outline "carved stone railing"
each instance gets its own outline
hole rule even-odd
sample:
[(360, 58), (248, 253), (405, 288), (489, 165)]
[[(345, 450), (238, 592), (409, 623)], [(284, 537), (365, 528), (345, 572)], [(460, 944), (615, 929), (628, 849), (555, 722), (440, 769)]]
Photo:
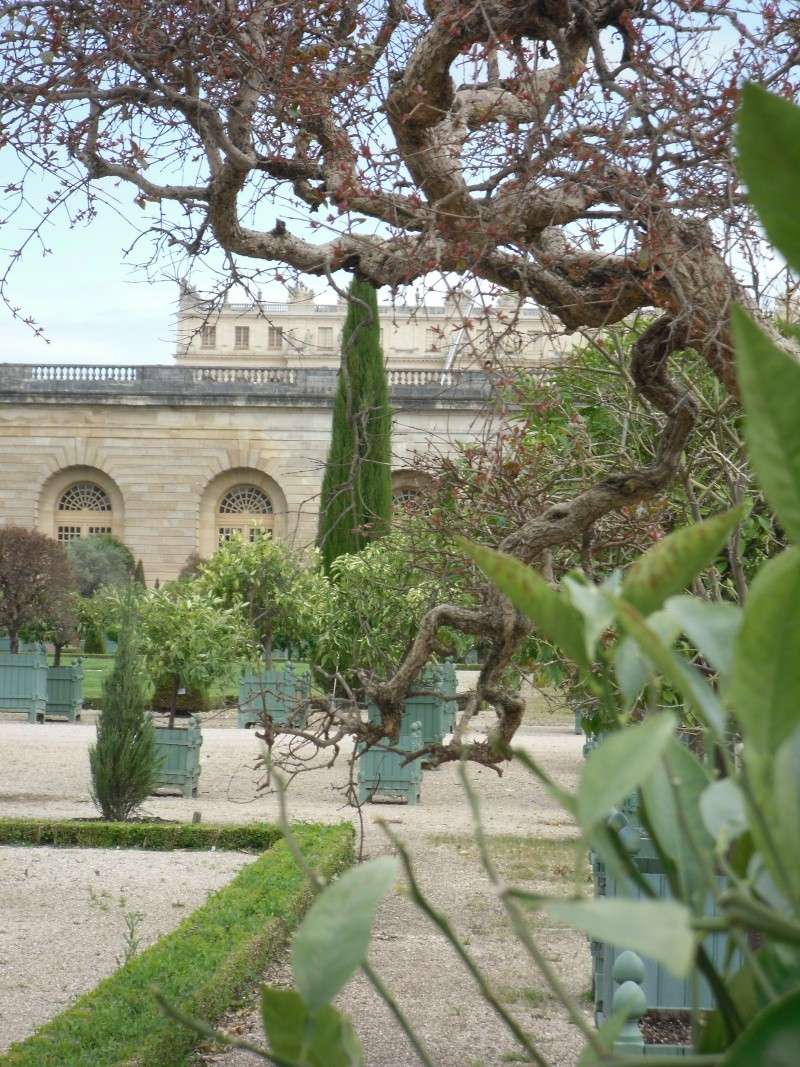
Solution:
[(56, 381), (93, 382), (97, 381), (112, 382), (134, 382), (139, 380), (140, 368), (135, 366), (99, 365), (34, 364), (30, 366), (30, 381)]
[(272, 383), (295, 384), (297, 380), (297, 370), (293, 368), (246, 368), (224, 367), (192, 368), (192, 377), (194, 382), (237, 383), (263, 384)]
[[(149, 365), (131, 366), (55, 364), (0, 364), (0, 403), (131, 403), (155, 405), (160, 403), (198, 405), (251, 404), (301, 406), (330, 406), (337, 389), (338, 368), (240, 367), (231, 366), (197, 367)], [(392, 369), (388, 373), (390, 395), (393, 405), (405, 408), (447, 406), (472, 408), (482, 406), (492, 394), (494, 380), (483, 372), (432, 370)]]

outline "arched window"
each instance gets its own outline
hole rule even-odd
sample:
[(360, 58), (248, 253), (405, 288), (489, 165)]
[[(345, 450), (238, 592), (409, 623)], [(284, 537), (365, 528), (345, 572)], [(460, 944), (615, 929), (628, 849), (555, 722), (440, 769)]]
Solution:
[(273, 504), (269, 496), (256, 485), (236, 485), (225, 493), (219, 504), (217, 516), (218, 543), (221, 544), (237, 535), (252, 542), (259, 536), (271, 536), (274, 518)]
[(414, 510), (414, 508), (420, 504), (422, 496), (421, 491), (417, 488), (410, 486), (402, 486), (394, 489), (392, 495), (392, 501), (394, 509), (405, 511)]
[(72, 484), (63, 492), (58, 500), (56, 510), (56, 530), (58, 542), (65, 543), (87, 536), (112, 533), (112, 506), (110, 496), (95, 482), (81, 481)]
[(426, 498), (426, 489), (429, 483), (429, 478), (425, 473), (409, 469), (395, 470), (392, 474), (392, 502), (394, 511), (398, 514), (406, 512), (413, 512), (424, 506)]

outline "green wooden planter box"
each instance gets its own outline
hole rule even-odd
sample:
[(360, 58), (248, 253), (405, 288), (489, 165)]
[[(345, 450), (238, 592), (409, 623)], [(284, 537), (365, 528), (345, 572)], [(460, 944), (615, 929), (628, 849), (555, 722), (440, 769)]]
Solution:
[[(45, 646), (42, 642), (19, 640), (19, 649), (20, 653), (46, 652)], [(10, 652), (10, 639), (7, 637), (0, 637), (0, 652)]]
[[(404, 764), (403, 753), (387, 751), (388, 741), (366, 748), (360, 745), (358, 789), (359, 803), (379, 801), (403, 802), (414, 806), (421, 800), (421, 761), (417, 759)], [(402, 734), (397, 747), (409, 752), (417, 750), (423, 744), (420, 724), (415, 722), (407, 734)]]
[[(455, 667), (450, 663), (429, 665), (424, 669), (415, 687), (420, 689), (428, 687), (435, 692), (409, 697), (404, 703), (404, 713), (401, 734), (410, 733), (411, 723), (419, 723), (422, 731), (422, 741), (424, 745), (441, 744), (445, 735), (452, 731), (455, 717), (455, 694), (456, 688)], [(379, 721), (378, 709), (372, 704), (368, 704), (369, 721)], [(441, 694), (451, 695), (450, 699)]]
[[(677, 980), (663, 966), (640, 954), (644, 967), (643, 987), (649, 1009), (673, 1011), (688, 1010), (694, 1005), (693, 976)], [(614, 964), (623, 950), (601, 941), (591, 941), (595, 1014), (598, 1025), (610, 1014), (615, 985), (613, 977)], [(671, 899), (668, 881), (660, 861), (655, 855), (648, 837), (637, 824), (635, 812), (616, 815), (625, 846), (624, 834), (630, 832), (638, 833), (640, 844), (634, 858), (637, 868), (658, 898)], [(643, 899), (643, 892), (628, 878), (617, 878), (593, 852), (591, 858), (596, 896)], [(739, 955), (726, 932), (713, 932), (704, 939), (704, 946), (715, 965), (724, 970), (727, 961), (738, 967)], [(713, 1009), (716, 1003), (705, 979), (700, 975), (697, 1004), (700, 1009)], [(713, 917), (716, 913), (713, 897), (709, 895), (706, 905), (706, 914)], [(646, 1054), (664, 1055), (663, 1049), (670, 1046), (649, 1046), (660, 1051)], [(719, 882), (723, 887), (726, 879), (719, 877)], [(635, 841), (631, 851), (636, 851)]]
[(450, 733), (454, 729), (458, 708), (456, 697), (457, 693), (457, 679), (455, 665), (452, 660), (448, 660), (440, 666), (440, 689), (446, 696), (445, 705), (443, 709), (443, 716), (445, 728), (445, 733)]
[(306, 724), (307, 704), (310, 693), (310, 674), (296, 674), (290, 662), (284, 668), (258, 672), (250, 671), (244, 674), (240, 682), (239, 697), (238, 726), (243, 729), (260, 723), (266, 713), (275, 723), (288, 723), (301, 727)]
[(62, 717), (70, 721), (80, 720), (82, 707), (84, 674), (82, 662), (78, 660), (69, 665), (47, 667), (47, 691), (46, 718)]
[(155, 788), (177, 790), (181, 791), (184, 797), (197, 797), (200, 769), (200, 749), (202, 745), (202, 738), (199, 721), (192, 715), (182, 721), (185, 725), (176, 725), (172, 728), (159, 724), (160, 717), (154, 717), (157, 752), (161, 759), (161, 765), (157, 773)]
[(47, 659), (44, 652), (34, 651), (21, 653), (0, 652), (0, 712), (17, 713), (26, 713), (29, 722), (44, 722), (47, 702)]

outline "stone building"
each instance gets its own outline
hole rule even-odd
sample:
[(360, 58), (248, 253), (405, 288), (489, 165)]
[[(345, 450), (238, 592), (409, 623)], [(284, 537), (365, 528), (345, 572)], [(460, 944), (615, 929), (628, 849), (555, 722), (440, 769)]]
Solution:
[[(517, 296), (507, 296), (490, 305), (455, 289), (442, 305), (385, 304), (379, 308), (381, 343), (388, 368), (394, 369), (485, 369), (486, 362), (535, 364), (546, 362), (564, 351), (570, 340), (552, 328), (552, 322), (536, 306), (520, 305)], [(335, 303), (317, 303), (311, 290), (301, 287), (291, 290), (287, 302), (225, 303), (220, 309), (206, 303), (196, 291), (185, 286), (180, 294), (177, 360), (180, 365), (211, 366), (233, 363), (238, 366), (327, 367), (337, 363), (347, 306), (343, 299)]]
[[(337, 374), (335, 346), (345, 309), (319, 311), (298, 299), (280, 311), (246, 310), (228, 304), (212, 322), (203, 322), (196, 298), (185, 291), (181, 299), (178, 350), (174, 366), (107, 366), (0, 364), (0, 522), (34, 527), (63, 542), (98, 532), (113, 532), (143, 561), (148, 582), (173, 578), (193, 551), (205, 557), (236, 530), (252, 537), (259, 528), (301, 547), (315, 541), (317, 501), (328, 445)], [(425, 351), (427, 323), (438, 317), (416, 309), (397, 332), (403, 344), (388, 345), (387, 359), (391, 402), (394, 410), (393, 481), (398, 496), (414, 490), (411, 456), (434, 442), (441, 450), (485, 430), (493, 385), (491, 349), (484, 349), (481, 370), (465, 369), (471, 360), (460, 348)], [(275, 320), (282, 323), (281, 345), (269, 346)], [(246, 324), (248, 349), (237, 348), (237, 331)], [(333, 330), (333, 348), (320, 352), (328, 337), (313, 330)], [(456, 314), (438, 315), (448, 332)], [(383, 333), (394, 329), (391, 318), (382, 312)], [(540, 365), (544, 353), (538, 349), (530, 362)]]

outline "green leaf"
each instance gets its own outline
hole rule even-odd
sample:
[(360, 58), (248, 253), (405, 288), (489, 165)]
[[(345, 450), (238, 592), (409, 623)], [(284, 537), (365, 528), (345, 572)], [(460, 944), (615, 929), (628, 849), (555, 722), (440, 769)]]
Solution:
[(676, 596), (668, 599), (665, 604), (665, 611), (714, 669), (724, 678), (730, 673), (733, 659), (733, 644), (742, 622), (742, 611), (739, 606), (729, 603), (710, 603), (691, 596)]
[[(618, 644), (614, 659), (615, 673), (627, 707), (633, 704), (654, 672), (654, 665), (642, 652), (635, 640), (627, 635)], [(656, 633), (666, 647), (670, 647), (680, 631), (680, 624), (667, 611), (661, 611), (648, 616), (647, 626)]]
[(583, 829), (588, 830), (607, 815), (610, 809), (617, 805), (652, 773), (667, 746), (678, 721), (671, 713), (664, 712), (650, 717), (640, 724), (626, 727), (609, 735), (588, 757), (580, 780), (577, 801), (577, 818)]
[(668, 900), (639, 900), (627, 898), (601, 898), (577, 901), (550, 901), (544, 909), (555, 918), (585, 932), (589, 937), (643, 954), (662, 964), (676, 977), (684, 977), (689, 973), (694, 956), (695, 941), (690, 924), (690, 912), (684, 905)]
[(731, 1047), (721, 1061), (721, 1067), (790, 1067), (796, 1067), (800, 1045), (800, 992), (795, 991), (774, 1002), (752, 1021), (744, 1033)]
[(665, 680), (671, 683), (701, 720), (712, 728), (719, 738), (723, 736), (726, 722), (725, 713), (716, 694), (696, 668), (666, 647), (649, 625), (632, 606), (623, 601), (617, 601), (617, 617), (624, 628), (632, 635)]
[(510, 556), (472, 543), (460, 538), (458, 543), (517, 609), (533, 620), (544, 635), (553, 642), (576, 664), (586, 669), (589, 665), (585, 648), (583, 619), (577, 609), (561, 594), (553, 589), (536, 571)]
[(743, 89), (736, 140), (738, 151), (737, 167), (769, 239), (795, 270), (800, 270), (800, 216), (797, 211), (797, 191), (800, 186), (800, 109), (786, 100), (750, 83)]
[(315, 901), (297, 931), (292, 948), (292, 967), (297, 986), (310, 1012), (314, 1013), (330, 1002), (361, 965), (366, 957), (374, 916), (380, 901), (392, 885), (397, 875), (397, 863), (392, 857), (381, 857), (350, 869), (325, 889)]
[(800, 405), (800, 365), (772, 342), (741, 308), (733, 307), (732, 324), (737, 357), (737, 371), (745, 414), (745, 435), (750, 459), (766, 496), (792, 540), (800, 543), (800, 420), (797, 415)]
[[(741, 1018), (747, 1020), (753, 1020), (771, 1001), (759, 980), (760, 976), (766, 976), (770, 988), (776, 998), (800, 987), (800, 954), (783, 946), (769, 944), (746, 957), (740, 969), (726, 981), (729, 994)], [(696, 1051), (702, 1054), (723, 1052), (729, 1043), (726, 1039), (726, 1029), (719, 1011), (710, 1012), (706, 1024), (701, 1030), (700, 1044)]]
[(700, 799), (700, 810), (704, 824), (712, 839), (726, 849), (728, 844), (747, 830), (748, 824), (745, 802), (741, 789), (732, 779), (726, 778), (712, 783), (704, 792)]
[(770, 820), (770, 831), (773, 836), (788, 881), (797, 898), (800, 898), (800, 851), (797, 846), (800, 841), (800, 729), (796, 729), (779, 748), (774, 767), (772, 812), (779, 813), (779, 817)]
[(587, 659), (593, 661), (598, 640), (614, 621), (614, 611), (613, 600), (598, 587), (586, 581), (567, 576), (561, 584), (564, 593), (583, 618), (583, 628)]
[(702, 824), (699, 809), (700, 797), (709, 784), (709, 775), (689, 749), (675, 738), (671, 738), (661, 760), (650, 776), (641, 783), (641, 791), (648, 824), (663, 851), (676, 865), (682, 898), (696, 913), (703, 908), (707, 891), (708, 875), (713, 876), (711, 853), (713, 843)]
[(264, 987), (262, 991), (262, 1018), (270, 1052), (286, 1063), (295, 1063), (303, 1067), (363, 1067), (364, 1061), (362, 1050), (350, 1022), (331, 1006), (324, 1006), (316, 1013), (311, 1013), (299, 994), (293, 990)]
[(733, 668), (727, 693), (748, 742), (762, 758), (771, 757), (800, 724), (800, 548), (792, 547), (767, 562), (753, 581), (735, 647)]
[(745, 507), (741, 505), (702, 522), (676, 530), (650, 548), (632, 564), (625, 574), (622, 585), (622, 597), (646, 616), (660, 608), (665, 599), (684, 590), (699, 573), (712, 562), (745, 512)]

